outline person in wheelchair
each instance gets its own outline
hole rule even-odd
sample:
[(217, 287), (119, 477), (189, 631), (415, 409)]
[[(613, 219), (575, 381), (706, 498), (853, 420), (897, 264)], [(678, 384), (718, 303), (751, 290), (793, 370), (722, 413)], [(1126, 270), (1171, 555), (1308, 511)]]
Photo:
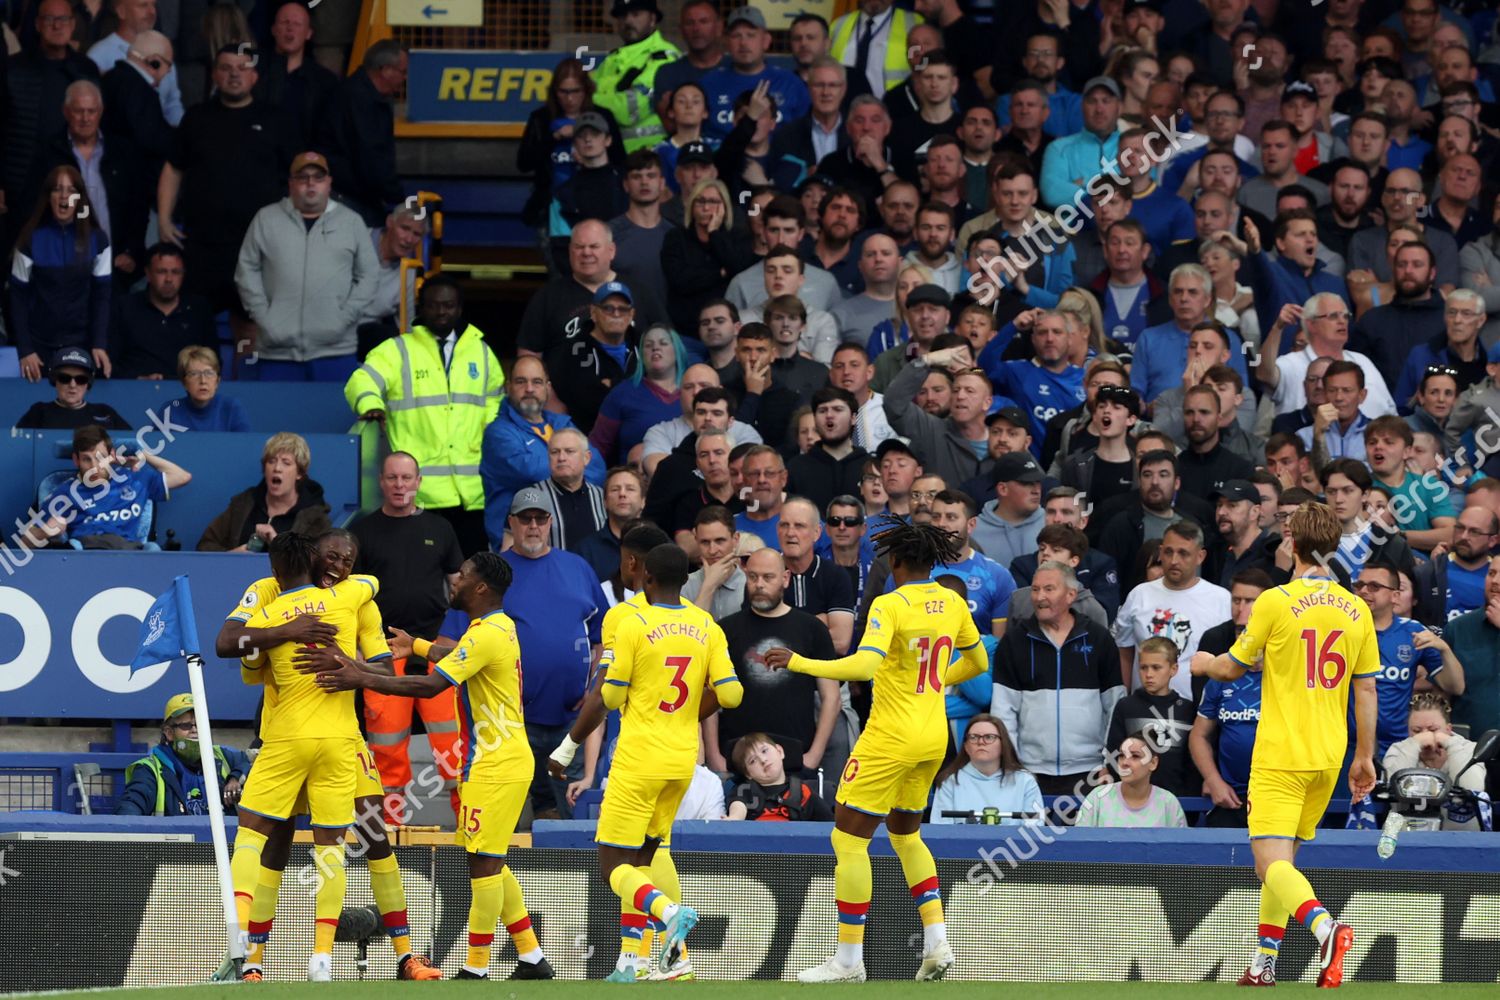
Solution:
[(25, 543), (36, 548), (65, 545), (85, 549), (137, 550), (156, 547), (148, 541), (152, 503), (168, 499), (171, 491), (189, 483), (192, 474), (162, 457), (141, 451), (127, 458), (103, 427), (92, 423), (74, 431), (71, 455), (78, 474), (54, 486), (40, 501), (24, 530)]
[[(1442, 771), (1462, 788), (1477, 793), (1485, 792), (1486, 766), (1479, 763), (1458, 777), (1472, 757), (1477, 744), (1453, 731), (1451, 724), (1451, 705), (1444, 695), (1435, 691), (1418, 692), (1411, 700), (1408, 721), (1410, 736), (1391, 745), (1383, 758), (1383, 767), (1387, 778), (1401, 769), (1420, 767)], [(1491, 806), (1486, 796), (1478, 804), (1478, 808), (1449, 806), (1444, 809), (1441, 830), (1493, 830)]]
[(745, 735), (736, 741), (731, 756), (735, 773), (747, 780), (735, 787), (727, 808), (727, 819), (734, 820), (831, 822), (834, 818), (831, 808), (817, 792), (797, 775), (787, 773), (785, 762), (788, 757), (795, 761), (802, 760), (802, 748), (797, 741), (758, 732)]

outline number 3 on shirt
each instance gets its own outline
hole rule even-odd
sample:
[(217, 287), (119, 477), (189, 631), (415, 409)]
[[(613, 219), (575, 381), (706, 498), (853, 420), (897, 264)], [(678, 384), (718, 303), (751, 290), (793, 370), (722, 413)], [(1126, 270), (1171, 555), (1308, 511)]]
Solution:
[[(1334, 650), (1333, 646), (1344, 635), (1343, 630), (1335, 630), (1327, 634), (1319, 644), (1317, 630), (1307, 629), (1300, 633), (1304, 643), (1306, 658), (1306, 685), (1310, 690), (1320, 686), (1329, 690), (1337, 688), (1347, 669), (1347, 663), (1343, 654)], [(1334, 668), (1331, 676), (1326, 668), (1329, 664)]]
[(919, 671), (915, 693), (921, 694), (928, 690), (938, 692), (942, 691), (941, 668), (946, 661), (944, 655), (951, 656), (954, 644), (951, 637), (939, 636), (934, 643), (929, 637), (918, 638), (916, 645)]
[(684, 678), (685, 673), (692, 663), (692, 657), (687, 656), (667, 657), (664, 666), (673, 670), (674, 674), (669, 684), (675, 694), (675, 699), (670, 701), (663, 699), (658, 706), (659, 710), (666, 713), (673, 713), (680, 709), (686, 702), (689, 696), (689, 690)]

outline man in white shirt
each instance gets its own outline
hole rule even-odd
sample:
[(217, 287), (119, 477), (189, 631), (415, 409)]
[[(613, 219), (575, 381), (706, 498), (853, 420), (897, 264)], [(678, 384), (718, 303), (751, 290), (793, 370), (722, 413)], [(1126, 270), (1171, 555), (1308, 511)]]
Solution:
[(854, 445), (873, 453), (883, 441), (897, 437), (885, 414), (882, 394), (871, 390), (875, 369), (863, 345), (847, 341), (836, 349), (830, 366), (829, 383), (850, 392), (859, 404), (854, 420), (853, 441)]
[[(684, 372), (680, 387), (680, 398), (683, 415), (654, 425), (648, 429), (643, 440), (643, 461), (648, 474), (653, 474), (658, 464), (676, 449), (694, 430), (689, 419), (693, 412), (693, 404), (698, 392), (707, 387), (721, 387), (721, 381), (717, 372), (709, 365), (700, 363), (689, 366)], [(727, 416), (727, 433), (732, 446), (744, 443), (761, 443), (762, 438), (752, 425), (734, 420), (732, 414)]]
[[(1277, 415), (1295, 412), (1306, 406), (1304, 380), (1308, 367), (1319, 357), (1352, 361), (1364, 372), (1366, 394), (1359, 411), (1370, 418), (1396, 412), (1395, 403), (1378, 368), (1366, 355), (1344, 349), (1348, 340), (1351, 315), (1342, 299), (1331, 293), (1319, 293), (1300, 307), (1290, 304), (1284, 308), (1263, 342), (1261, 357), (1253, 373), (1264, 387), (1271, 390)], [(1307, 346), (1299, 351), (1279, 355), (1281, 342), (1292, 323), (1299, 320), (1307, 336)]]
[[(138, 35), (155, 27), (157, 19), (156, 0), (115, 0), (113, 8), (119, 22), (115, 32), (96, 43), (86, 53), (103, 74), (126, 58)], [(163, 113), (168, 123), (175, 128), (180, 124), (184, 111), (176, 67), (172, 64), (157, 89)]]
[(1136, 646), (1156, 635), (1172, 640), (1179, 650), (1179, 669), (1171, 679), (1171, 688), (1185, 698), (1192, 698), (1190, 661), (1205, 631), (1231, 618), (1230, 592), (1201, 578), (1200, 572), (1206, 553), (1202, 528), (1191, 520), (1179, 520), (1168, 526), (1162, 536), (1158, 557), (1165, 572), (1161, 579), (1138, 584), (1127, 596), (1112, 629), (1120, 654), (1122, 676), (1128, 690), (1134, 691), (1140, 684), (1136, 668)]

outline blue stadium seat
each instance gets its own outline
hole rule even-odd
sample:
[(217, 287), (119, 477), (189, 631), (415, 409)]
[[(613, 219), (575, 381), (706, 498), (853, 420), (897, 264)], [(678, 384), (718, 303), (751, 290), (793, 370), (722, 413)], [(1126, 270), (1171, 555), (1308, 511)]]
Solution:
[[(134, 538), (128, 540), (140, 542), (144, 551), (160, 551), (160, 545), (150, 540), (154, 516), (154, 502), (144, 498), (142, 515), (137, 522), (138, 528)], [(76, 475), (76, 469), (65, 469), (51, 472), (42, 477), (37, 488), (36, 501), (38, 509), (46, 498)], [(78, 540), (69, 538), (68, 545), (72, 548), (80, 550), (84, 547)]]

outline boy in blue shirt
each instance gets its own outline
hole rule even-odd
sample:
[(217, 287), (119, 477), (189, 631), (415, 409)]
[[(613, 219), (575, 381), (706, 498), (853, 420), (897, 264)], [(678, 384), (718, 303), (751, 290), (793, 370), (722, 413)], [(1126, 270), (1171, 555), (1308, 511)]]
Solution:
[(141, 549), (145, 541), (142, 521), (148, 503), (168, 499), (171, 490), (189, 483), (192, 474), (164, 458), (141, 451), (128, 461), (115, 447), (107, 431), (97, 425), (86, 425), (73, 432), (72, 456), (79, 475), (55, 489), (40, 505), (25, 533), (29, 543), (40, 548), (57, 541), (78, 540), (85, 549)]

